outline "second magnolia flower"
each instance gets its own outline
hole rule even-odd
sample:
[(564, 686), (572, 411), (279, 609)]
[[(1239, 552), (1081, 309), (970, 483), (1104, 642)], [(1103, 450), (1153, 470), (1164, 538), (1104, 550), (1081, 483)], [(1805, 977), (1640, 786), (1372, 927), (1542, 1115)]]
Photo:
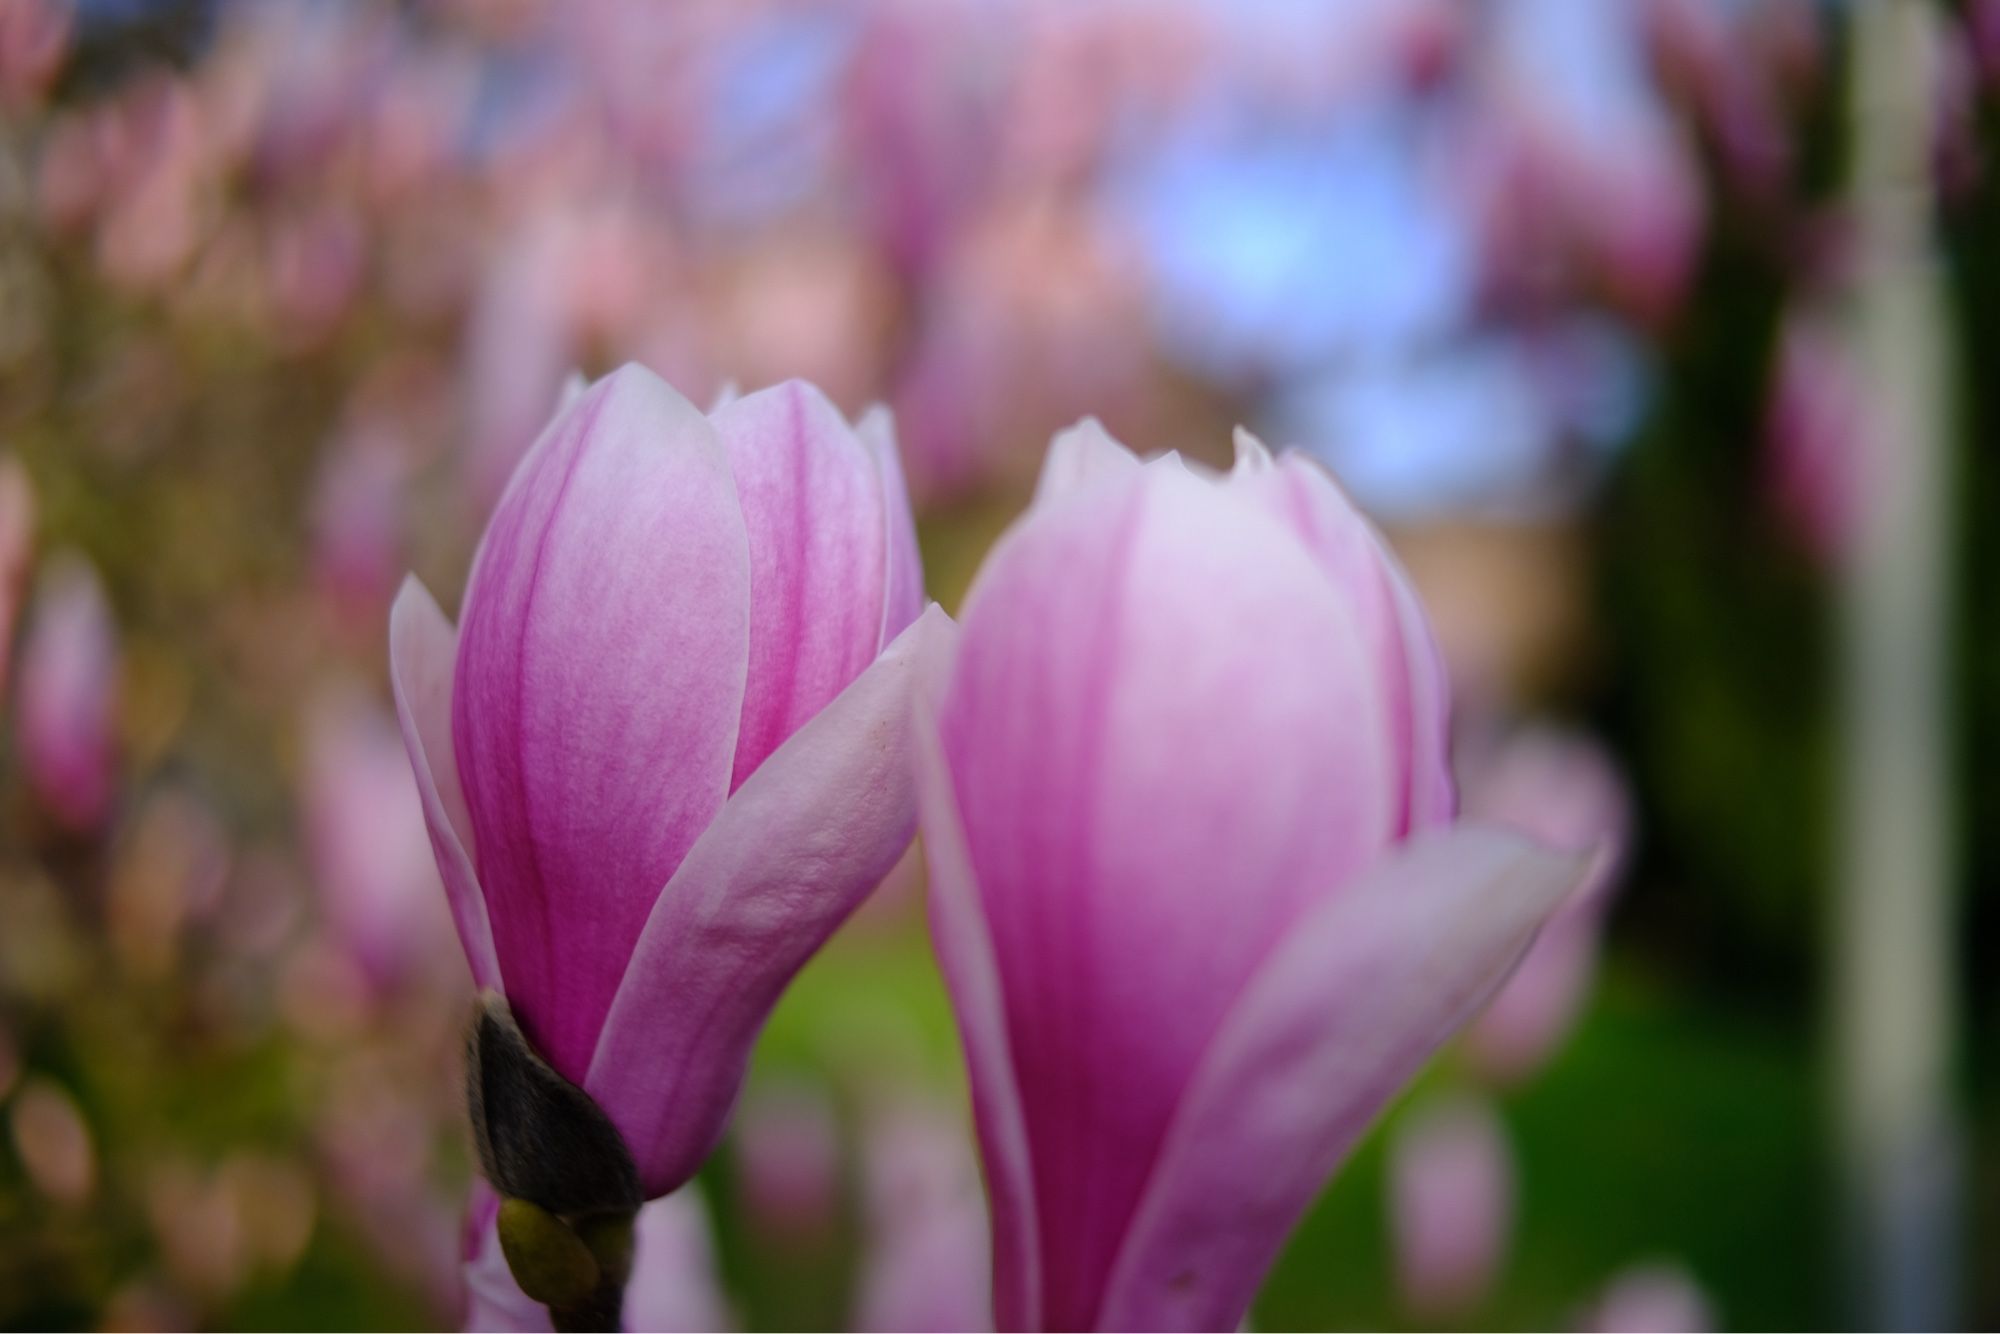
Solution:
[(1456, 824), (1447, 765), (1445, 677), (1417, 601), (1376, 535), (1325, 474), (1295, 454), (1276, 461), (1245, 435), (1233, 474), (1210, 476), (1170, 456), (1143, 464), (1089, 421), (1054, 442), (1034, 507), (995, 548), (967, 599), (954, 663), (938, 664), (917, 738), (933, 929), (965, 1043), (993, 1214), (996, 1313), (1001, 1329), (1236, 1329), (1284, 1239), (1352, 1141), (1505, 974), (1582, 865), (1503, 833)]

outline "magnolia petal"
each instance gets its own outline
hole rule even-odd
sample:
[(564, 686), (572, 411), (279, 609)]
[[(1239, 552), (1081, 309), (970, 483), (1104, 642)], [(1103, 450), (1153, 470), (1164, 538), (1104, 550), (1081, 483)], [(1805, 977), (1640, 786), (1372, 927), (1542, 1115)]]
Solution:
[(1402, 801), (1396, 829), (1400, 835), (1448, 821), (1454, 808), (1448, 753), (1448, 691), (1441, 659), (1420, 605), (1387, 543), (1326, 470), (1297, 450), (1289, 450), (1275, 462), (1255, 459), (1262, 446), (1244, 432), (1238, 432), (1239, 459), (1230, 479), (1232, 488), (1288, 523), (1331, 579), (1355, 605), (1367, 643), (1385, 684), (1392, 749), (1404, 769), (1396, 783)]
[(1238, 426), (1233, 433), (1234, 463), (1230, 475), (1237, 477), (1266, 472), (1276, 466), (1271, 451), (1258, 437), (1245, 428)]
[(1409, 577), (1378, 532), (1375, 537), (1380, 549), (1404, 643), (1404, 661), (1409, 673), (1410, 742), (1412, 759), (1410, 779), (1408, 829), (1415, 830), (1449, 822), (1457, 812), (1457, 797), (1450, 767), (1450, 687), (1443, 656)]
[(1386, 1103), (1508, 974), (1540, 924), (1582, 877), (1585, 858), (1548, 852), (1511, 834), (1463, 825), (1421, 835), (1301, 921), (1255, 977), (1219, 1033), (1190, 1084), (1113, 1271), (1098, 1319), (1099, 1328), (1235, 1329), (1284, 1240), (1341, 1159)]
[(800, 729), (731, 797), (658, 897), (614, 1002), (584, 1084), (621, 1131), (634, 1154), (648, 1195), (665, 1193), (689, 1179), (719, 1139), (741, 1084), (751, 1045), (786, 983), (899, 859), (915, 830), (915, 804), (909, 767), (910, 692), (925, 659), (953, 629), (941, 610), (932, 607), (822, 712)]
[(390, 675), (398, 720), (416, 782), (427, 832), (455, 925), (477, 988), (503, 990), (483, 893), (474, 871), (474, 839), (459, 778), (451, 731), (456, 632), (423, 583), (407, 576), (391, 609), (389, 639)]
[(453, 698), (452, 738), (477, 841), (476, 865), (510, 1002), (524, 1029), (556, 1068), (573, 1080), (583, 1075), (622, 972), (657, 894), (726, 798), (742, 700), (750, 599), (747, 545), (727, 456), (703, 414), (650, 372), (629, 365), (591, 386), (527, 457), (487, 529), (465, 597)]
[(747, 676), (731, 782), (732, 792), (787, 738), (854, 679), (880, 652), (889, 559), (889, 530), (879, 466), (835, 407), (816, 389), (798, 380), (737, 399), (712, 415), (713, 426), (727, 449), (748, 536), (751, 617)]
[(883, 648), (905, 629), (922, 610), (924, 591), (923, 569), (905, 476), (900, 459), (892, 414), (886, 406), (878, 404), (865, 411), (854, 429), (877, 463), (883, 490), (887, 536), (886, 583), (879, 643)]
[(1073, 426), (1057, 433), (1052, 439), (1037, 484), (1034, 503), (1041, 504), (1106, 477), (1137, 470), (1141, 465), (1137, 456), (1113, 438), (1095, 417), (1086, 417)]
[(914, 753), (923, 841), (929, 872), (928, 907), (934, 950), (951, 995), (967, 1067), (991, 1213), (992, 1281), (995, 1327), (1004, 1331), (1037, 1328), (1040, 1305), (1040, 1238), (1025, 1114), (1013, 1066), (1004, 993), (980, 892), (970, 861), (953, 782), (935, 720), (952, 660), (940, 653), (931, 668), (932, 680), (919, 687)]

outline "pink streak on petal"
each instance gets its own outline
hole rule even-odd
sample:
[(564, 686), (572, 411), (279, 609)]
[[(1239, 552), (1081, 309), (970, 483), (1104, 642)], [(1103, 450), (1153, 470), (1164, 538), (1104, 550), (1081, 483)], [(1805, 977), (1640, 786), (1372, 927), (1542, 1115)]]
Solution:
[(879, 466), (832, 404), (809, 385), (795, 381), (730, 402), (711, 418), (729, 456), (748, 536), (751, 619), (747, 678), (731, 782), (733, 792), (778, 746), (856, 677), (879, 652), (889, 565), (889, 530)]

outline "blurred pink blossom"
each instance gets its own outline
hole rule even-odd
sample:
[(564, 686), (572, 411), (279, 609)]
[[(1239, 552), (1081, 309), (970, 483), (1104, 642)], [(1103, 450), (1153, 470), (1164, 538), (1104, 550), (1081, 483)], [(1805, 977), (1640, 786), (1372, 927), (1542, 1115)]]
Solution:
[(350, 688), (334, 687), (322, 692), (312, 703), (306, 719), (302, 790), (305, 841), (326, 919), (375, 985), (386, 986), (450, 961), (450, 926), (414, 780), (394, 717)]
[(1765, 475), (1775, 506), (1812, 553), (1825, 563), (1840, 560), (1849, 546), (1855, 521), (1858, 450), (1866, 413), (1860, 381), (1844, 331), (1828, 316), (1796, 313), (1785, 321), (1778, 346), (1765, 421)]
[(67, 53), (72, 19), (71, 6), (63, 0), (11, 0), (0, 7), (0, 108), (15, 114), (37, 103), (49, 89)]
[(1602, 919), (1615, 889), (1631, 834), (1630, 799), (1622, 776), (1604, 748), (1586, 735), (1534, 725), (1507, 738), (1486, 756), (1468, 765), (1462, 788), (1466, 813), (1521, 831), (1550, 846), (1592, 856), (1584, 881), (1545, 926), (1515, 972), (1465, 1034), (1464, 1050), (1476, 1068), (1490, 1079), (1513, 1083), (1543, 1064), (1571, 1029), (1587, 1000), (1595, 974)]
[(27, 473), (16, 458), (0, 456), (0, 698), (4, 698), (12, 656), (13, 632), (26, 589), (33, 557), (35, 520), (34, 492)]
[(51, 560), (41, 576), (24, 648), (16, 704), (19, 743), (26, 775), (43, 804), (60, 823), (76, 832), (90, 830), (106, 817), (114, 789), (115, 725), (119, 667), (116, 629), (96, 571), (81, 556), (68, 552)]
[(1403, 1114), (1394, 1124), (1388, 1150), (1389, 1215), (1399, 1291), (1406, 1308), (1430, 1320), (1464, 1315), (1487, 1295), (1506, 1258), (1514, 1225), (1516, 1168), (1508, 1136), (1493, 1106), (1484, 1099), (1463, 1096), (1424, 1103)]
[(950, 1331), (992, 1329), (990, 1241), (987, 1219), (969, 1128), (961, 1118), (923, 1100), (891, 1101), (871, 1115), (861, 1148), (865, 1239), (852, 1328), (875, 1331)]
[(323, 453), (311, 500), (310, 522), (315, 579), (337, 612), (350, 621), (378, 627), (405, 564), (403, 544), (403, 498), (408, 465), (403, 442), (386, 426), (368, 426), (341, 433)]
[(794, 1239), (824, 1238), (837, 1219), (841, 1181), (840, 1136), (833, 1108), (825, 1093), (812, 1085), (795, 1083), (753, 1090), (736, 1116), (734, 1132), (738, 1178), (744, 1208), (761, 1232)]
[(66, 1090), (48, 1079), (32, 1075), (12, 1098), (10, 1119), (14, 1149), (30, 1183), (44, 1195), (62, 1205), (76, 1207), (89, 1200), (97, 1182), (97, 1156), (90, 1129), (74, 1099)]
[(1609, 1334), (1698, 1334), (1716, 1328), (1715, 1317), (1706, 1295), (1685, 1267), (1671, 1262), (1656, 1262), (1627, 1268), (1612, 1279), (1586, 1318), (1585, 1328)]

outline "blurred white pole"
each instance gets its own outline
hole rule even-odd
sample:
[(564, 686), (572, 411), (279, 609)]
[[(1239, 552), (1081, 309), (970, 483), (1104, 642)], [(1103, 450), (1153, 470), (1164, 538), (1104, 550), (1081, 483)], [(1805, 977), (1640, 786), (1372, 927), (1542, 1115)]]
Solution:
[(1856, 1320), (1891, 1329), (1951, 1329), (1959, 1315), (1959, 1151), (1950, 1091), (1955, 1001), (1948, 730), (1949, 356), (1932, 209), (1931, 148), (1937, 65), (1935, 17), (1927, 0), (1859, 0), (1853, 7), (1854, 210), (1860, 233), (1854, 331), (1865, 402), (1856, 517), (1844, 578), (1842, 720), (1845, 731), (1832, 975), (1840, 1139)]

